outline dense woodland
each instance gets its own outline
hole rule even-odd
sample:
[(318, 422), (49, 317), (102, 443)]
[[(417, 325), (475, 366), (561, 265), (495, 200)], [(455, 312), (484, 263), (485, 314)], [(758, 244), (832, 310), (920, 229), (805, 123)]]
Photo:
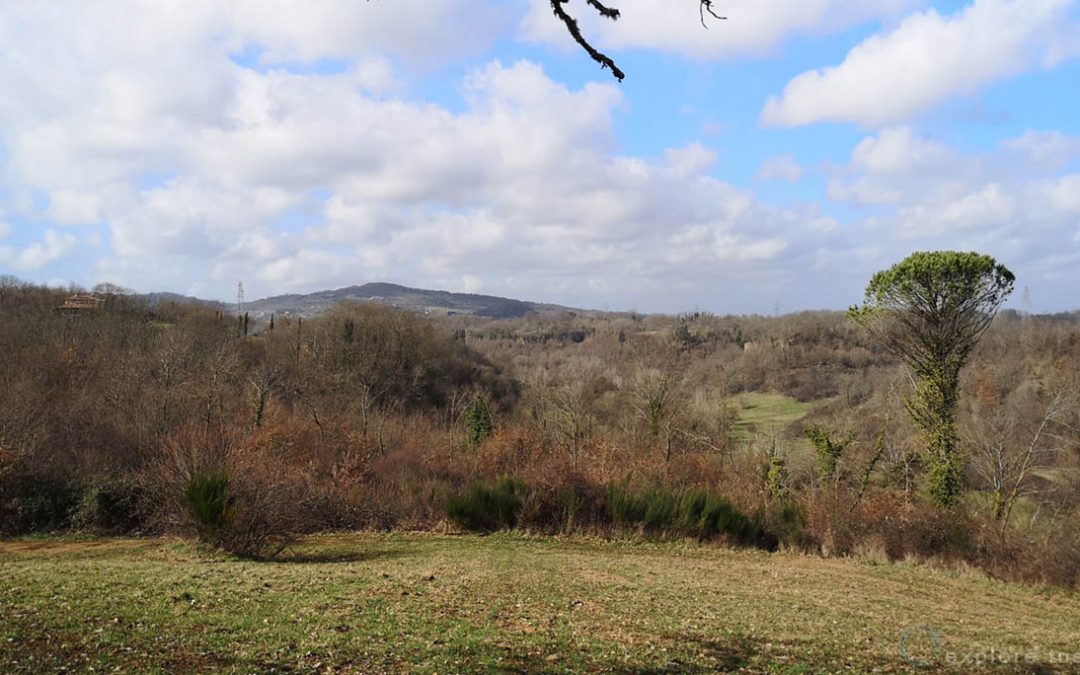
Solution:
[[(959, 421), (967, 487), (957, 509), (939, 509), (926, 500), (921, 442), (904, 407), (913, 385), (905, 369), (838, 312), (806, 312), (781, 316), (573, 314), (494, 320), (462, 316), (431, 318), (370, 304), (343, 305), (313, 320), (276, 317), (272, 324), (246, 327), (233, 314), (208, 307), (109, 294), (97, 309), (59, 311), (68, 292), (6, 280), (0, 283), (0, 419), (0, 531), (6, 535), (74, 529), (102, 533), (190, 533), (242, 554), (271, 555), (298, 533), (335, 529), (522, 529), (538, 533), (700, 538), (763, 548), (976, 566), (1004, 578), (1075, 586), (1080, 566), (1080, 317), (1000, 313), (963, 372)], [(748, 395), (772, 393), (810, 404), (809, 413), (791, 422), (745, 421)]]

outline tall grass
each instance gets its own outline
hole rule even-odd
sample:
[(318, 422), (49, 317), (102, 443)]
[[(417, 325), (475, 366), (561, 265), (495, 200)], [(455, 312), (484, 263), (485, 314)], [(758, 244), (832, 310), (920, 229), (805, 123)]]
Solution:
[(510, 529), (516, 526), (522, 508), (525, 486), (521, 480), (513, 477), (504, 477), (491, 486), (480, 482), (475, 483), (463, 493), (449, 495), (446, 504), (446, 513), (449, 518), (463, 528), (474, 531), (491, 532), (503, 529)]
[(746, 515), (724, 497), (710, 491), (701, 489), (688, 489), (679, 493), (659, 486), (640, 493), (632, 492), (625, 487), (616, 485), (609, 489), (609, 514), (614, 524), (635, 527), (649, 535), (694, 537), (703, 540), (722, 538), (741, 545), (775, 548), (777, 538), (768, 532), (759, 517)]

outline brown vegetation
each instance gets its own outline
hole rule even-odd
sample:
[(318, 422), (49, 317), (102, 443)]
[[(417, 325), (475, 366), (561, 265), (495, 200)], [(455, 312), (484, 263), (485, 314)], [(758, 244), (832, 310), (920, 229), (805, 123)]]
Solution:
[[(489, 320), (460, 316), (429, 319), (368, 304), (343, 306), (314, 320), (279, 319), (240, 338), (235, 318), (214, 309), (115, 296), (92, 312), (57, 312), (69, 294), (8, 281), (0, 289), (0, 351), (8, 360), (0, 375), (0, 531), (7, 534), (77, 528), (100, 532), (202, 532), (187, 493), (193, 476), (220, 472), (229, 490), (228, 528), (213, 543), (248, 555), (270, 555), (297, 533), (325, 530), (447, 527), (447, 501), (513, 477), (513, 526), (543, 532), (640, 532), (650, 536), (712, 538), (714, 530), (686, 521), (686, 504), (707, 503), (759, 534), (740, 541), (823, 554), (930, 559), (977, 565), (1000, 577), (1074, 585), (1080, 572), (1077, 407), (1080, 330), (1074, 317), (999, 316), (965, 370), (959, 417), (968, 483), (959, 509), (947, 513), (928, 504), (918, 442), (903, 405), (911, 387), (903, 368), (848, 325), (841, 313), (809, 312), (780, 317), (644, 316), (630, 314)], [(792, 423), (740, 422), (740, 394), (764, 391), (814, 403), (808, 416)], [(670, 509), (670, 521), (618, 517), (612, 490)], [(477, 400), (494, 426), (477, 435)], [(740, 542), (719, 527), (718, 539)]]

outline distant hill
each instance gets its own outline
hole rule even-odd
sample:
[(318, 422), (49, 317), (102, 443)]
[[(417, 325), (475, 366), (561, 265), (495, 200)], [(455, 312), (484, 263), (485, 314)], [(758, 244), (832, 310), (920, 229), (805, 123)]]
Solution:
[(459, 314), (501, 319), (522, 317), (531, 312), (546, 314), (568, 311), (581, 311), (561, 306), (517, 300), (494, 296), (418, 289), (387, 283), (368, 283), (363, 285), (306, 294), (293, 294), (277, 296), (249, 302), (244, 306), (254, 320), (268, 320), (270, 315), (311, 317), (322, 313), (344, 301), (373, 302), (426, 314), (441, 315)]
[[(168, 292), (152, 292), (154, 293), (139, 294), (135, 297), (145, 298), (148, 303), (152, 306), (169, 303), (190, 304), (202, 305), (217, 309), (224, 309), (227, 307), (226, 303), (210, 300), (206, 300), (191, 296)], [(235, 304), (231, 307), (235, 310)]]

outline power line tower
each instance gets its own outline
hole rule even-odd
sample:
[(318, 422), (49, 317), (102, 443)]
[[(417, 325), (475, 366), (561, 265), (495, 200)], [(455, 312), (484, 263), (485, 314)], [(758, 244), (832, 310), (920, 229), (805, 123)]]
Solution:
[(248, 318), (244, 303), (244, 293), (242, 281), (238, 282), (237, 299), (237, 327), (238, 337), (246, 337), (248, 333)]

